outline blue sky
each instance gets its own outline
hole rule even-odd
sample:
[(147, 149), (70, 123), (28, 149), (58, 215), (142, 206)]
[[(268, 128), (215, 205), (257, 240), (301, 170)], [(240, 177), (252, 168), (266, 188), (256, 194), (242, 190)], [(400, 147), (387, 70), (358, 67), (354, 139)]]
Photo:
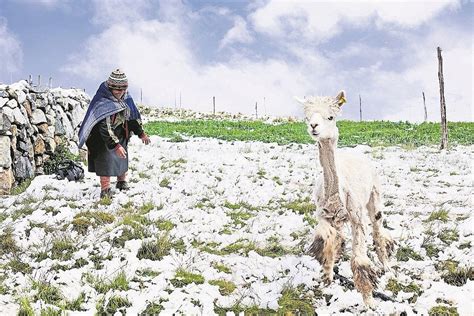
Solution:
[(364, 119), (422, 121), (424, 116), (422, 92), (425, 93), (429, 120), (439, 121), (439, 99), (437, 45), (443, 49), (445, 87), (448, 121), (473, 121), (472, 100), (473, 50), (473, 2), (451, 0), (433, 1), (241, 1), (76, 0), (0, 0), (0, 82), (8, 83), (33, 76), (35, 83), (39, 74), (44, 85), (52, 76), (53, 86), (84, 88), (91, 96), (114, 68), (120, 67), (127, 73), (130, 83), (130, 91), (138, 102), (143, 91), (143, 103), (155, 106), (173, 106), (181, 100), (182, 107), (203, 111), (212, 111), (212, 96), (216, 97), (217, 110), (253, 114), (256, 101), (261, 114), (302, 116), (302, 110), (292, 96), (335, 95), (343, 88), (349, 98), (342, 115), (346, 119), (359, 119), (359, 94), (362, 100)]

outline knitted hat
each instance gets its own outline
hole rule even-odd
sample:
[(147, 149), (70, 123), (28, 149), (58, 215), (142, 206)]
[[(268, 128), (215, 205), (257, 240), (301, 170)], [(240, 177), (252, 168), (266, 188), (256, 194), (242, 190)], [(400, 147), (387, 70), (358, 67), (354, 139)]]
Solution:
[(128, 80), (124, 72), (123, 72), (118, 68), (112, 72), (106, 81), (109, 88), (111, 89), (122, 90), (126, 90), (128, 86)]

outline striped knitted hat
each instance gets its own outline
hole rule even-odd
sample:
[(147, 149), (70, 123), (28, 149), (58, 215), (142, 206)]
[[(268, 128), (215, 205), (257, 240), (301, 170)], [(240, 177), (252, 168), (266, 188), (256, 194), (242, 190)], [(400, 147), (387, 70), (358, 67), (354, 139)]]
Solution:
[(110, 90), (111, 89), (122, 90), (126, 90), (128, 86), (128, 80), (124, 72), (117, 68), (117, 69), (113, 71), (110, 75), (107, 80), (107, 84)]

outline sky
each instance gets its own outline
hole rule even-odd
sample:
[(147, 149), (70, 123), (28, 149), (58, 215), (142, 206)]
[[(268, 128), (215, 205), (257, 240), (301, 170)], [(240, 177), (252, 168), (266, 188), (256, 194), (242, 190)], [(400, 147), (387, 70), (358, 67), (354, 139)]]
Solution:
[(437, 47), (442, 50), (447, 119), (451, 121), (473, 121), (473, 2), (464, 0), (416, 1), (302, 1), (260, 0), (250, 1), (128, 0), (0, 0), (0, 83), (7, 84), (32, 77), (33, 83), (48, 86), (50, 77), (52, 86), (83, 88), (91, 97), (114, 68), (121, 68), (129, 77), (129, 91), (137, 102), (156, 107), (178, 107), (208, 112), (212, 111), (215, 96), (216, 111), (255, 114), (256, 104), (259, 115), (303, 117), (302, 106), (293, 98), (314, 95), (336, 95), (341, 90), (345, 90), (348, 102), (343, 107), (342, 119), (359, 120), (361, 107), (363, 120), (384, 120), (420, 122), (424, 120), (423, 92), (429, 121), (440, 121), (440, 112)]

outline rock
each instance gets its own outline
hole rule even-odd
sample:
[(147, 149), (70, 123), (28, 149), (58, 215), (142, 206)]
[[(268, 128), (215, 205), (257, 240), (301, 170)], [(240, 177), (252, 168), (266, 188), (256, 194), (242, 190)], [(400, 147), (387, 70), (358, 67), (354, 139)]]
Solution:
[(79, 102), (77, 102), (75, 107), (71, 110), (71, 119), (72, 127), (75, 129), (81, 124), (86, 112), (85, 109), (81, 108)]
[(42, 110), (38, 109), (36, 109), (36, 110), (32, 112), (31, 119), (31, 124), (38, 125), (36, 124), (46, 123), (47, 121), (45, 114)]
[(3, 113), (2, 109), (0, 109), (0, 134), (5, 134), (5, 133), (10, 131), (11, 127), (11, 122), (9, 118), (6, 114)]
[(45, 134), (49, 133), (50, 132), (48, 128), (49, 128), (49, 125), (46, 123), (41, 123), (37, 125), (37, 127), (40, 133)]
[(45, 113), (46, 119), (46, 121), (48, 125), (53, 126), (55, 125), (56, 120), (55, 116), (48, 113), (46, 115)]
[(11, 141), (9, 136), (0, 136), (0, 167), (6, 168), (10, 168), (12, 163), (11, 154)]
[(39, 155), (35, 156), (35, 164), (38, 168), (38, 166), (42, 166), (44, 161), (43, 158), (43, 156), (42, 155)]
[(6, 104), (6, 106), (11, 107), (9, 108), (13, 109), (18, 107), (18, 102), (14, 99), (10, 99)]
[(54, 153), (54, 152), (56, 149), (56, 143), (52, 137), (45, 137), (45, 144), (46, 152), (50, 153)]
[(11, 167), (6, 169), (0, 169), (0, 195), (3, 195), (10, 194), (11, 190), (12, 187), (15, 181)]
[(45, 153), (46, 149), (45, 143), (42, 135), (38, 135), (38, 136), (34, 142), (34, 153), (35, 155), (39, 155)]
[(14, 110), (13, 108), (13, 114), (14, 118), (13, 122), (19, 125), (26, 125), (27, 121), (27, 120), (21, 111), (17, 106)]
[(0, 108), (4, 106), (9, 100), (8, 98), (0, 97)]
[(30, 102), (27, 99), (26, 101), (22, 103), (22, 105), (26, 112), (28, 118), (31, 118), (32, 116), (32, 110)]
[(33, 167), (28, 157), (24, 156), (18, 156), (15, 161), (13, 169), (14, 174), (16, 179), (21, 181), (28, 178), (32, 178), (34, 176), (34, 172)]
[(7, 117), (10, 122), (14, 122), (14, 117), (13, 110), (11, 108), (7, 107), (3, 107), (2, 110), (3, 114), (7, 116)]
[(46, 136), (53, 137), (55, 134), (55, 127), (53, 126), (48, 126), (48, 133), (46, 133)]

